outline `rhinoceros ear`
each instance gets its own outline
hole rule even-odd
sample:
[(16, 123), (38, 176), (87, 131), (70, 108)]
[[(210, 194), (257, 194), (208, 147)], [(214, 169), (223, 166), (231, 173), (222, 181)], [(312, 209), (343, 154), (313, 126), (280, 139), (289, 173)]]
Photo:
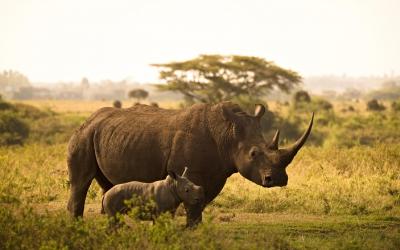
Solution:
[(264, 105), (260, 104), (256, 104), (255, 107), (255, 112), (254, 116), (258, 118), (259, 119), (263, 116), (265, 112), (265, 108)]
[(174, 171), (170, 170), (169, 169), (168, 174), (172, 179), (176, 180), (177, 179), (177, 175)]

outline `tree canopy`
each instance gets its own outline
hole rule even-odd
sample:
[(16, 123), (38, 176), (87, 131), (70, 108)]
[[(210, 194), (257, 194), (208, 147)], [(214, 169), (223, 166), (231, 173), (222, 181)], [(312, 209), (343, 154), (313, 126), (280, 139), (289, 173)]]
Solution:
[(161, 68), (159, 79), (164, 80), (164, 84), (157, 84), (158, 89), (162, 91), (173, 91), (182, 93), (187, 101), (208, 102), (213, 103), (232, 99), (238, 96), (249, 96), (256, 99), (266, 94), (271, 90), (275, 88), (288, 92), (301, 81), (301, 77), (297, 72), (282, 68), (273, 63), (258, 57), (231, 55), (233, 56), (213, 55), (201, 55), (198, 57), (187, 61), (166, 63), (167, 64), (152, 64), (152, 66)]
[(130, 91), (129, 91), (128, 95), (130, 98), (134, 98), (137, 99), (138, 103), (141, 99), (145, 99), (147, 98), (149, 94), (146, 90), (142, 89), (134, 89)]

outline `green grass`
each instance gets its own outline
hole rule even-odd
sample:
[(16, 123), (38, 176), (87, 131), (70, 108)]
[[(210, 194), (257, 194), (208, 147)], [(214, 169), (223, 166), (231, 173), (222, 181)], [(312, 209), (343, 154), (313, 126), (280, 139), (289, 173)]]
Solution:
[(77, 222), (70, 219), (66, 212), (66, 206), (69, 189), (65, 157), (67, 143), (53, 145), (39, 144), (30, 144), (23, 147), (0, 147), (0, 249), (20, 249), (84, 249), (88, 248), (105, 249), (147, 248), (194, 249), (327, 249), (398, 249), (400, 236), (400, 166), (400, 147), (395, 145), (378, 145), (374, 147), (332, 148), (305, 147), (288, 169), (289, 185), (284, 188), (264, 189), (246, 180), (237, 174), (230, 177), (223, 191), (207, 208), (203, 225), (194, 230), (184, 230), (184, 216), (178, 216), (175, 220), (168, 217), (161, 218), (160, 225), (152, 226), (147, 223), (136, 222), (117, 231), (110, 231), (106, 217), (100, 214), (101, 191), (95, 182), (91, 185), (88, 195), (84, 221)]
[(226, 186), (214, 202), (214, 205), (223, 209), (240, 209), (241, 211), (262, 213), (267, 212), (300, 212), (310, 214), (351, 214), (355, 215), (366, 214), (373, 214), (400, 215), (400, 145), (378, 145), (374, 147), (357, 146), (350, 149), (342, 148), (329, 148), (305, 147), (288, 168), (289, 182), (288, 187), (267, 189), (257, 186), (238, 175), (229, 178)]
[[(237, 174), (230, 177), (221, 193), (205, 210), (203, 224), (192, 230), (184, 229), (185, 219), (181, 208), (176, 220), (164, 215), (154, 226), (146, 222), (128, 221), (120, 230), (110, 230), (106, 216), (100, 215), (101, 190), (94, 181), (90, 187), (86, 201), (84, 220), (73, 221), (65, 211), (69, 192), (68, 175), (66, 161), (67, 140), (73, 131), (85, 118), (94, 106), (88, 106), (86, 110), (79, 111), (80, 104), (68, 103), (66, 107), (61, 106), (59, 114), (48, 111), (42, 113), (24, 106), (20, 107), (29, 117), (31, 132), (25, 146), (0, 147), (0, 249), (213, 249), (400, 249), (400, 168), (399, 119), (391, 112), (377, 114), (364, 112), (347, 114), (338, 113), (333, 117), (317, 113), (313, 133), (325, 140), (322, 147), (305, 146), (288, 168), (289, 182), (288, 187), (267, 189), (258, 186)], [(309, 119), (306, 113), (301, 121)]]
[(262, 247), (262, 243), (266, 247), (272, 237), (279, 239), (289, 248), (334, 249), (346, 249), (350, 248), (363, 249), (397, 249), (400, 245), (400, 221), (394, 218), (358, 216), (305, 216), (301, 214), (276, 214), (239, 214), (239, 220), (220, 224), (218, 228), (231, 238), (235, 238), (238, 245), (249, 246), (249, 242), (253, 243), (255, 248)]
[(147, 222), (131, 221), (125, 224), (117, 230), (110, 228), (107, 219), (103, 216), (99, 215), (87, 217), (84, 221), (71, 219), (62, 211), (38, 213), (24, 205), (23, 208), (16, 206), (11, 206), (14, 210), (0, 206), (0, 249), (135, 249), (140, 248), (151, 249), (306, 249), (400, 249), (400, 217), (364, 216), (313, 216), (301, 214), (286, 214), (278, 213), (260, 214), (235, 212), (228, 214), (208, 209), (205, 213), (205, 218), (203, 223), (195, 229), (185, 229), (183, 225), (184, 217), (173, 218), (167, 215), (160, 217), (154, 225)]

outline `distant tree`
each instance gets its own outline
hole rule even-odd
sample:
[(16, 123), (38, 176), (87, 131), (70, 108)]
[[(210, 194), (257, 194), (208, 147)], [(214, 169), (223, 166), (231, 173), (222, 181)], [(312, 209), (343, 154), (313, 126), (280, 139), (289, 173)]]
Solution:
[(139, 104), (140, 102), (140, 100), (145, 99), (147, 98), (149, 94), (146, 90), (142, 89), (134, 89), (130, 91), (129, 91), (128, 95), (131, 99), (132, 98), (136, 99)]
[(18, 87), (26, 87), (30, 86), (30, 84), (29, 80), (26, 76), (22, 74), (17, 71), (8, 70), (6, 70), (1, 73), (0, 74), (0, 87), (5, 87), (9, 86)]
[(87, 89), (90, 87), (90, 83), (88, 79), (89, 78), (84, 77), (84, 79), (83, 77), (80, 84), (82, 88)]
[(386, 107), (382, 104), (377, 101), (379, 100), (373, 99), (367, 102), (367, 110), (374, 111), (382, 111), (386, 109)]
[(302, 102), (309, 103), (311, 102), (311, 98), (307, 91), (301, 90), (299, 91), (298, 91), (294, 94), (293, 101), (296, 103)]
[(162, 91), (174, 91), (183, 94), (186, 102), (194, 102), (213, 103), (225, 100), (230, 100), (238, 96), (249, 96), (257, 99), (274, 89), (279, 89), (288, 92), (301, 81), (301, 77), (296, 72), (279, 67), (272, 62), (267, 61), (262, 58), (256, 57), (244, 56), (200, 55), (199, 57), (186, 61), (151, 65), (161, 68), (160, 77), (166, 84), (157, 84), (158, 89)]
[(113, 107), (117, 108), (121, 108), (122, 106), (122, 105), (121, 101), (117, 100), (116, 99), (113, 103)]

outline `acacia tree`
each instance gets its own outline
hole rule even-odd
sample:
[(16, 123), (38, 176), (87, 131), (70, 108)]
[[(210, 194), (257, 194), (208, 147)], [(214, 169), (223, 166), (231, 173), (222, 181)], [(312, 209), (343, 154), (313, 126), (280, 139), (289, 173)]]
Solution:
[(149, 94), (146, 90), (142, 89), (134, 89), (130, 91), (129, 91), (128, 95), (130, 98), (134, 98), (137, 99), (137, 102), (140, 102), (141, 99), (145, 99), (147, 98)]
[(164, 81), (164, 84), (158, 84), (157, 88), (162, 91), (173, 91), (182, 93), (187, 101), (192, 102), (196, 101), (205, 103), (209, 102), (213, 103), (233, 99), (239, 96), (249, 96), (255, 100), (266, 94), (272, 89), (277, 88), (285, 92), (288, 92), (301, 81), (301, 76), (293, 71), (279, 67), (272, 62), (267, 61), (262, 58), (257, 57), (243, 56), (201, 55), (192, 60), (162, 64), (152, 64), (152, 66), (161, 68), (159, 78)]

